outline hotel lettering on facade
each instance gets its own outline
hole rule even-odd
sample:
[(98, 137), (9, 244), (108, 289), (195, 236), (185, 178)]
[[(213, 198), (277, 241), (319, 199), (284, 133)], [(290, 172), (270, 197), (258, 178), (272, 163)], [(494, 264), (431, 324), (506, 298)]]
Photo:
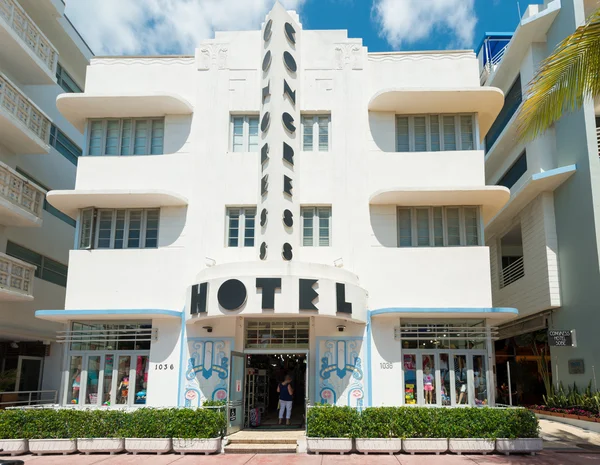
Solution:
[[(348, 39), (346, 31), (303, 31), (297, 15), (276, 3), (259, 31), (217, 33), (215, 39), (201, 43), (194, 56), (95, 58), (88, 69), (85, 94), (59, 96), (58, 108), (86, 137), (85, 156), (80, 159), (75, 190), (49, 192), (48, 202), (77, 220), (76, 246), (70, 255), (66, 311), (37, 311), (38, 318), (65, 322), (65, 358), (61, 397), (63, 404), (197, 406), (205, 400), (227, 400), (236, 408), (251, 408), (247, 396), (248, 364), (258, 356), (281, 357), (292, 354), (305, 366), (294, 382), (309, 403), (367, 406), (414, 404), (494, 404), (493, 341), (497, 325), (516, 317), (516, 309), (492, 308), (488, 249), (484, 244), (483, 227), (509, 199), (508, 188), (485, 185), (482, 140), (504, 103), (500, 90), (479, 85), (478, 61), (472, 51), (368, 53), (360, 39)], [(231, 422), (243, 422), (240, 409)]]

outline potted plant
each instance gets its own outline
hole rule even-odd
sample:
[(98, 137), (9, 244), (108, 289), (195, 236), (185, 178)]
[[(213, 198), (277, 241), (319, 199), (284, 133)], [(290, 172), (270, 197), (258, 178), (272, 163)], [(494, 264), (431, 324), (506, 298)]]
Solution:
[(318, 454), (324, 452), (333, 452), (341, 454), (352, 451), (353, 441), (356, 433), (356, 429), (359, 419), (359, 415), (356, 409), (350, 407), (326, 406), (316, 406), (309, 409), (307, 417), (307, 445), (308, 451)]
[(7, 370), (0, 373), (0, 401), (4, 408), (12, 406), (11, 402), (16, 402), (18, 399), (18, 393), (14, 392), (17, 375), (17, 369), (13, 370)]
[(496, 442), (496, 450), (507, 455), (511, 453), (529, 453), (533, 455), (543, 449), (542, 439), (539, 436), (539, 424), (534, 414), (526, 409), (520, 408), (510, 409), (506, 409), (507, 413), (501, 425), (499, 425)]
[(367, 408), (361, 413), (355, 441), (357, 451), (365, 454), (372, 453), (384, 453), (393, 454), (401, 451), (402, 445), (402, 439), (398, 437), (394, 437), (393, 428), (393, 423), (394, 419), (397, 414), (397, 409), (393, 407), (381, 407), (377, 408)]
[(0, 410), (0, 455), (9, 455), (13, 456), (23, 454), (29, 451), (27, 439), (24, 439), (23, 432), (25, 424), (25, 415), (23, 410)]
[(36, 409), (24, 411), (26, 424), (23, 429), (23, 437), (28, 439), (29, 447), (30, 452), (35, 455), (50, 454), (69, 454), (77, 451), (77, 442), (69, 426), (77, 422), (78, 411), (67, 409)]
[(91, 453), (108, 453), (112, 455), (116, 453), (121, 452), (125, 449), (125, 445), (123, 437), (123, 428), (128, 414), (119, 410), (92, 410), (88, 411), (79, 411), (80, 415), (73, 429), (75, 430), (77, 438), (77, 447), (79, 451), (88, 455)]
[(404, 451), (411, 454), (420, 453), (434, 453), (437, 455), (447, 451), (448, 447), (448, 440), (443, 429), (440, 424), (442, 414), (445, 409), (439, 408), (432, 408), (404, 407), (399, 409), (399, 414), (395, 417), (394, 427), (398, 436), (404, 436), (402, 443), (402, 447)]
[(448, 443), (449, 451), (460, 455), (463, 453), (480, 453), (485, 455), (494, 451), (495, 447), (495, 442), (494, 438), (496, 433), (497, 425), (502, 421), (505, 410), (477, 407), (479, 408), (465, 408), (447, 409), (444, 413), (441, 425), (445, 430), (445, 435), (449, 438)]
[(171, 419), (174, 409), (163, 409), (139, 408), (127, 414), (126, 421), (123, 430), (123, 434), (125, 438), (125, 449), (135, 455), (139, 453), (154, 453), (161, 454), (169, 452), (172, 447), (172, 442), (169, 431)]
[(226, 425), (225, 410), (223, 407), (208, 407), (197, 409), (180, 409), (173, 412), (171, 423), (171, 435), (173, 439), (173, 450), (181, 454), (192, 453), (202, 453), (206, 455), (221, 451), (221, 435)]

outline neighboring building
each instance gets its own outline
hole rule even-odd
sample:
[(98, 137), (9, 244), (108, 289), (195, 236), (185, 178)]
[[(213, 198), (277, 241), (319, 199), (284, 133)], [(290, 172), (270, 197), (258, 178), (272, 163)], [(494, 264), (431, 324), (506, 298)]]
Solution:
[(20, 391), (47, 391), (42, 394), (0, 394), (0, 404), (45, 400), (52, 400), (60, 386), (62, 347), (55, 342), (60, 325), (35, 319), (34, 310), (49, 308), (64, 308), (68, 253), (72, 247), (76, 223), (46, 202), (46, 191), (52, 189), (68, 189), (74, 186), (77, 163), (84, 137), (56, 110), (56, 97), (63, 92), (81, 92), (85, 81), (86, 68), (92, 53), (64, 14), (65, 4), (60, 0), (0, 0), (0, 372), (17, 371), (15, 390)]
[(482, 141), (503, 104), (502, 91), (480, 87), (477, 57), (472, 51), (369, 53), (359, 39), (348, 39), (346, 31), (303, 31), (296, 14), (276, 3), (259, 32), (218, 32), (215, 39), (200, 43), (195, 56), (96, 57), (87, 72), (85, 93), (59, 96), (58, 109), (86, 138), (84, 156), (80, 158), (75, 189), (49, 192), (50, 203), (77, 221), (76, 248), (70, 254), (66, 310), (37, 311), (38, 318), (67, 324), (61, 404), (195, 406), (206, 399), (229, 400), (232, 406), (232, 429), (244, 426), (251, 408), (262, 409), (267, 416), (276, 403), (273, 380), (293, 372), (297, 404), (325, 402), (361, 406), (435, 403), (441, 405), (493, 403), (493, 342), (496, 326), (516, 316), (516, 309), (492, 308), (489, 251), (484, 244), (483, 227), (510, 198), (506, 187), (485, 186)]
[[(544, 392), (535, 376), (543, 344), (539, 344), (537, 356), (532, 350), (533, 340), (544, 341), (547, 330), (575, 330), (577, 347), (551, 347), (551, 368), (553, 381), (584, 387), (594, 378), (594, 366), (600, 366), (600, 343), (596, 331), (600, 324), (600, 286), (598, 237), (599, 231), (600, 177), (594, 103), (586, 102), (580, 111), (565, 114), (549, 131), (531, 142), (518, 142), (516, 117), (528, 85), (541, 61), (551, 53), (559, 42), (576, 29), (598, 4), (596, 0), (556, 0), (528, 7), (514, 34), (491, 34), (486, 37), (479, 53), (482, 84), (504, 90), (506, 97), (504, 107), (486, 137), (486, 184), (507, 186), (511, 191), (510, 202), (485, 226), (486, 241), (491, 253), (493, 305), (516, 307), (519, 311), (519, 319), (501, 326), (499, 339), (497, 343), (498, 381), (506, 381), (506, 360), (532, 363), (517, 387), (522, 402), (527, 402)], [(531, 386), (537, 382), (538, 390), (534, 393)]]

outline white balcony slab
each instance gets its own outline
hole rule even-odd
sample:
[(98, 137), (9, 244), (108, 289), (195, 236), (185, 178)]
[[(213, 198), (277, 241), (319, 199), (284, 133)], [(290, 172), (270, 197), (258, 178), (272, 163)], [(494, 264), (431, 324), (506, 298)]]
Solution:
[(49, 117), (12, 82), (4, 74), (0, 73), (0, 139), (3, 145), (16, 154), (34, 154), (49, 153), (49, 140), (51, 121)]
[(184, 115), (193, 113), (193, 107), (187, 100), (177, 94), (164, 92), (152, 92), (154, 93), (132, 94), (133, 93), (104, 95), (86, 93), (76, 94), (62, 94), (57, 97), (57, 107), (61, 114), (83, 133), (88, 118), (101, 118), (156, 117), (170, 115)]
[(35, 266), (0, 252), (0, 301), (29, 301), (33, 300), (33, 283), (36, 266)]
[(189, 203), (186, 198), (176, 193), (161, 190), (149, 189), (147, 190), (56, 190), (50, 191), (47, 195), (47, 199), (49, 203), (70, 217), (76, 220), (79, 209), (92, 207), (103, 208), (145, 208), (178, 207), (185, 206)]
[(552, 192), (562, 184), (576, 172), (576, 165), (569, 165), (540, 173), (533, 174), (517, 191), (512, 193), (508, 202), (496, 215), (486, 221), (485, 232), (487, 238), (491, 237), (496, 234), (521, 210), (543, 192)]
[(484, 222), (489, 221), (508, 201), (510, 197), (510, 191), (502, 186), (481, 186), (479, 187), (457, 187), (452, 189), (446, 188), (410, 188), (402, 187), (382, 189), (374, 193), (370, 198), (369, 204), (374, 205), (422, 206), (481, 206)]
[(15, 79), (24, 84), (31, 85), (47, 85), (56, 83), (55, 75), (58, 58), (58, 53), (56, 49), (19, 4), (16, 0), (1, 0), (0, 5), (0, 56), (0, 61), (10, 70)]
[(480, 139), (483, 140), (499, 113), (504, 103), (504, 95), (501, 90), (490, 87), (479, 87), (475, 88), (393, 88), (381, 90), (372, 97), (368, 107), (370, 111), (391, 112), (408, 115), (415, 114), (471, 113), (478, 113)]
[(40, 227), (42, 224), (42, 212), (44, 196), (46, 191), (21, 175), (0, 161), (0, 225), (20, 227)]

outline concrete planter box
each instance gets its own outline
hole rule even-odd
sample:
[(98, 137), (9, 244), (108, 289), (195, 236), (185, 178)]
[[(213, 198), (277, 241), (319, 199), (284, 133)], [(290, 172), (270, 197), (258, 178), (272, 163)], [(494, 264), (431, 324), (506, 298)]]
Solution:
[(365, 454), (372, 453), (385, 453), (392, 454), (400, 452), (402, 448), (402, 440), (398, 438), (367, 438), (363, 439), (357, 438), (355, 441), (357, 451)]
[(496, 448), (497, 452), (507, 455), (511, 453), (528, 453), (534, 456), (536, 452), (539, 452), (543, 449), (542, 438), (523, 438), (521, 439), (496, 439)]
[(199, 439), (183, 439), (173, 438), (173, 451), (181, 454), (192, 453), (202, 453), (206, 455), (219, 452), (221, 451), (221, 438)]
[(403, 451), (411, 454), (418, 453), (434, 453), (437, 455), (448, 450), (448, 439), (428, 438), (412, 438), (410, 439), (404, 439), (402, 442)]
[(36, 455), (49, 454), (61, 454), (65, 455), (73, 453), (77, 451), (77, 441), (74, 439), (29, 439), (29, 449), (31, 453)]
[(171, 439), (159, 438), (125, 438), (125, 448), (127, 452), (131, 452), (135, 455), (139, 453), (150, 453), (163, 454), (171, 451), (172, 443)]
[(26, 439), (0, 439), (0, 455), (9, 455), (14, 456), (24, 454), (29, 451), (28, 442)]
[(86, 454), (95, 453), (109, 453), (112, 455), (116, 453), (121, 452), (125, 449), (124, 439), (120, 438), (77, 438), (77, 447), (79, 451)]
[(457, 454), (468, 453), (480, 453), (485, 455), (488, 453), (492, 453), (495, 449), (495, 441), (492, 439), (484, 439), (472, 438), (465, 439), (462, 438), (458, 439), (449, 439), (449, 451)]
[(352, 451), (353, 445), (353, 440), (350, 438), (307, 438), (307, 445), (308, 451), (318, 454), (323, 452), (328, 453), (337, 453), (341, 454)]

